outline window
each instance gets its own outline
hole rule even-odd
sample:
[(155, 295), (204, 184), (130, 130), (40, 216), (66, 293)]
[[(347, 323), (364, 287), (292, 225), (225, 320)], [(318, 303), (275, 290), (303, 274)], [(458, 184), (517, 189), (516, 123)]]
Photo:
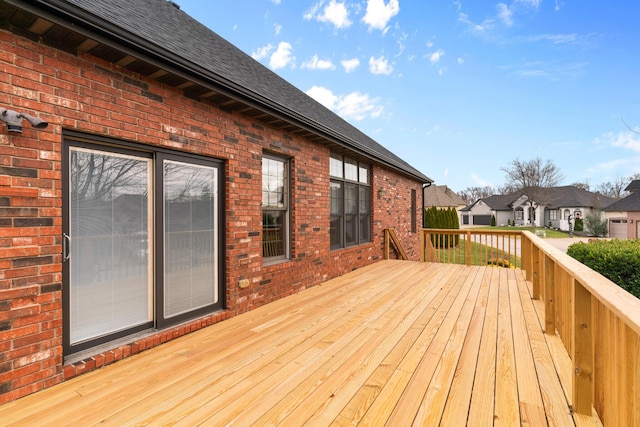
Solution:
[(289, 258), (289, 168), (287, 160), (271, 156), (264, 155), (262, 161), (262, 198), (263, 242), (263, 260), (269, 262)]
[(223, 187), (219, 174), (221, 163), (214, 160), (157, 150), (152, 152), (134, 144), (121, 145), (114, 141), (89, 139), (67, 132), (63, 154), (63, 224), (64, 252), (63, 257), (64, 354), (71, 354), (152, 327), (162, 328), (224, 307), (223, 258), (219, 256), (223, 240), (220, 195)]
[(330, 173), (331, 177), (330, 188), (330, 239), (331, 249), (336, 249), (371, 242), (371, 188), (369, 184), (369, 166), (351, 159), (336, 155), (332, 155), (330, 162)]
[(411, 193), (411, 215), (410, 213), (411, 221), (411, 233), (415, 233), (416, 231), (416, 190), (412, 188)]
[(570, 214), (570, 210), (568, 209), (564, 209), (564, 218), (565, 220), (569, 220)]
[(523, 220), (524, 218), (524, 212), (522, 207), (518, 207), (515, 211), (515, 219), (518, 220)]
[(549, 219), (553, 221), (557, 220), (558, 218), (558, 210), (550, 210), (549, 213)]

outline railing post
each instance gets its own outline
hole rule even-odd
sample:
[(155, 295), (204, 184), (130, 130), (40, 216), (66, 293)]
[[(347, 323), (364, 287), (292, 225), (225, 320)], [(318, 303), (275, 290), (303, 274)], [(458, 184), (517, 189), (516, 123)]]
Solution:
[(593, 330), (591, 306), (591, 294), (576, 280), (572, 278), (574, 293), (574, 322), (573, 327), (574, 331), (573, 354), (572, 360), (574, 369), (573, 382), (573, 393), (572, 397), (573, 409), (576, 413), (592, 416), (593, 376)]
[(539, 258), (540, 258), (540, 249), (536, 246), (532, 244), (531, 251), (532, 286), (532, 295), (533, 299), (538, 300), (540, 299), (540, 290), (541, 266)]
[(465, 257), (465, 262), (467, 266), (471, 266), (471, 231), (467, 229), (466, 234)]
[(556, 329), (554, 300), (555, 296), (555, 262), (549, 257), (545, 255), (545, 278), (544, 283), (545, 289), (544, 293), (545, 303), (545, 332), (549, 335), (555, 335)]
[(530, 251), (530, 241), (528, 237), (524, 232), (521, 232), (521, 267), (525, 272), (525, 276), (526, 280), (531, 280), (531, 276), (530, 257), (529, 259)]
[(425, 233), (424, 229), (421, 229), (420, 232), (419, 240), (420, 248), (420, 262), (426, 262), (427, 257), (426, 253), (425, 238)]
[(389, 231), (388, 229), (384, 229), (384, 259), (387, 260), (390, 258), (390, 242)]

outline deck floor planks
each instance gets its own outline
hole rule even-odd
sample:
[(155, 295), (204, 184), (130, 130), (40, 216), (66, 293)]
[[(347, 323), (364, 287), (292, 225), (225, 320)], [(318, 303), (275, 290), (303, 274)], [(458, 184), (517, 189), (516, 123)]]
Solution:
[[(550, 350), (539, 319), (539, 303), (531, 301), (529, 289), (521, 270), (383, 261), (180, 338), (117, 363), (0, 407), (0, 425), (192, 425), (200, 423), (207, 425), (412, 425), (492, 425), (510, 419), (517, 425), (536, 424), (541, 417), (541, 403), (549, 425), (574, 425), (559, 378), (557, 359), (566, 367), (567, 358), (555, 342)], [(578, 424), (594, 421), (579, 416)]]
[[(340, 381), (344, 381), (344, 370), (350, 370), (349, 381), (353, 380), (356, 374), (354, 367), (362, 367), (367, 357), (373, 353), (398, 324), (395, 319), (406, 317), (412, 308), (412, 302), (429, 291), (415, 287), (400, 295), (390, 295), (380, 300), (380, 304), (372, 306), (376, 311), (367, 314), (366, 318), (358, 320), (356, 325), (348, 328), (356, 331), (356, 337), (351, 337), (339, 332), (331, 346), (326, 347), (312, 365), (317, 369), (302, 370), (298, 368), (304, 363), (291, 363), (289, 375), (278, 375), (273, 377), (271, 382), (264, 385), (265, 390), (273, 395), (263, 401), (261, 405), (253, 405), (247, 412), (245, 404), (235, 408), (229, 405), (219, 416), (221, 421), (233, 420), (241, 425), (259, 425), (272, 422), (282, 422), (285, 417), (295, 416), (295, 411), (305, 410), (309, 419), (314, 410), (312, 406), (303, 404), (303, 400), (310, 400), (317, 404), (323, 400), (336, 395)], [(250, 419), (251, 414), (261, 416), (256, 420)], [(274, 413), (277, 419), (267, 420)], [(401, 280), (411, 280), (410, 276)], [(286, 381), (278, 381), (285, 376)], [(246, 403), (246, 395), (241, 402)], [(283, 398), (296, 395), (296, 398)], [(273, 397), (283, 397), (278, 400)]]
[(489, 301), (489, 294), (491, 287), (491, 274), (484, 273), (482, 277), (481, 287), (460, 356), (444, 411), (440, 422), (441, 426), (455, 426), (464, 425), (467, 420), (477, 366), (485, 318)]
[(496, 367), (495, 414), (495, 425), (511, 426), (520, 424), (519, 402), (515, 361), (515, 355), (513, 339), (513, 329), (509, 293), (510, 293), (508, 280), (505, 269), (499, 269), (498, 321)]
[(405, 360), (399, 365), (398, 369), (413, 373), (402, 396), (387, 421), (387, 425), (398, 426), (407, 426), (412, 424), (430, 384), (445, 351), (452, 330), (457, 321), (472, 287), (467, 278), (460, 278), (462, 285), (458, 294), (449, 308), (442, 311), (442, 320), (437, 324), (437, 328), (431, 331), (427, 328), (423, 334), (425, 340), (415, 347), (416, 351), (410, 351)]
[[(153, 414), (153, 406), (146, 419), (138, 415), (135, 421), (169, 424), (195, 416), (216, 403), (221, 409), (230, 402), (234, 402), (240, 395), (243, 403), (247, 404), (248, 396), (243, 394), (248, 387), (254, 395), (258, 389), (253, 385), (260, 382), (260, 378), (272, 376), (273, 365), (289, 362), (278, 358), (292, 359), (296, 356), (311, 359), (320, 352), (319, 348), (328, 346), (336, 339), (349, 340), (357, 336), (358, 332), (354, 328), (361, 320), (369, 317), (367, 310), (371, 310), (371, 304), (354, 305), (350, 303), (352, 293), (347, 293), (332, 303), (340, 308), (327, 317), (325, 306), (321, 303), (330, 301), (319, 301), (314, 310), (310, 309), (306, 313), (304, 325), (313, 325), (301, 327), (298, 320), (275, 326), (271, 321), (272, 330), (268, 332), (261, 326), (262, 335), (276, 334), (282, 336), (270, 347), (264, 347), (260, 341), (243, 349), (241, 354), (235, 353), (230, 356), (235, 363), (231, 366), (224, 358), (220, 361), (230, 368), (212, 367), (206, 369), (216, 371), (222, 369), (223, 375), (219, 375), (220, 380), (216, 381), (211, 377), (198, 374), (194, 378), (200, 379), (198, 384), (180, 384), (188, 393), (178, 402), (173, 402), (171, 397), (176, 392), (169, 389), (155, 398), (161, 400), (165, 398), (175, 406), (168, 405), (170, 410), (168, 414)], [(387, 293), (381, 287), (371, 289), (366, 299), (362, 298), (362, 302), (388, 300)], [(349, 283), (352, 289), (357, 290), (356, 286), (368, 280), (364, 277)], [(195, 393), (193, 391), (208, 390), (215, 385), (215, 392)], [(326, 328), (325, 323), (335, 325), (336, 329)], [(108, 421), (116, 423), (120, 421), (116, 416)], [(338, 318), (344, 320), (342, 324), (337, 323)], [(389, 279), (393, 279), (394, 275), (389, 275)], [(237, 390), (245, 386), (241, 392)]]
[(446, 346), (440, 358), (439, 363), (413, 422), (413, 426), (432, 425), (439, 425), (442, 416), (460, 357), (481, 287), (482, 279), (482, 271), (477, 271), (475, 275), (469, 274), (467, 281), (471, 288), (463, 307), (447, 340)]
[(447, 280), (445, 285), (441, 288), (436, 297), (430, 303), (428, 308), (422, 312), (421, 316), (407, 332), (403, 338), (377, 368), (362, 388), (342, 411), (340, 417), (343, 421), (347, 420), (351, 423), (361, 422), (365, 425), (370, 425), (376, 420), (388, 417), (395, 407), (398, 398), (404, 391), (412, 374), (398, 369), (399, 364), (403, 361), (408, 353), (413, 349), (425, 330), (439, 321), (436, 316), (443, 305), (458, 288), (453, 281)]
[(511, 270), (505, 270), (508, 274), (510, 306), (513, 329), (514, 351), (516, 355), (516, 368), (521, 424), (537, 426), (546, 424), (547, 420), (540, 390), (541, 389), (535, 366), (532, 348), (523, 309), (523, 304), (519, 291), (520, 287), (517, 282), (516, 276)]

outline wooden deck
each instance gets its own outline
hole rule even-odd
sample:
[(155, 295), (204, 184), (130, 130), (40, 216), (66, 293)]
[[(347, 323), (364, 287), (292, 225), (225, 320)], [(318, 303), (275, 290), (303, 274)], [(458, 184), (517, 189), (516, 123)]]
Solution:
[(559, 381), (571, 374), (555, 366), (566, 366), (566, 357), (543, 331), (538, 311), (545, 308), (532, 300), (522, 270), (386, 260), (215, 325), (0, 407), (0, 425), (228, 425), (250, 426), (273, 425), (378, 425), (401, 426), (567, 425), (599, 423), (597, 418), (573, 417), (567, 397), (572, 395)]

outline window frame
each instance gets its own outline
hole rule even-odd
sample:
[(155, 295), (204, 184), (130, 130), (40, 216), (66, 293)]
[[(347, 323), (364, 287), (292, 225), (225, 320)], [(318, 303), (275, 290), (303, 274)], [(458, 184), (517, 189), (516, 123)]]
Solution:
[[(102, 136), (90, 135), (77, 131), (63, 130), (62, 169), (62, 223), (63, 241), (69, 235), (71, 218), (69, 185), (71, 177), (71, 171), (69, 165), (72, 149), (77, 148), (93, 150), (99, 152), (130, 155), (151, 160), (151, 178), (148, 191), (152, 199), (149, 203), (152, 210), (149, 214), (151, 221), (151, 242), (149, 243), (151, 266), (149, 271), (151, 275), (151, 320), (145, 323), (100, 335), (78, 342), (71, 343), (71, 326), (70, 262), (63, 260), (62, 266), (63, 282), (63, 357), (69, 357), (94, 347), (112, 342), (131, 335), (154, 329), (161, 330), (181, 323), (187, 320), (226, 309), (226, 263), (224, 254), (225, 242), (225, 187), (224, 162), (218, 159), (120, 140)], [(162, 182), (162, 162), (166, 159), (177, 160), (184, 163), (209, 167), (217, 169), (217, 179), (216, 234), (217, 258), (215, 262), (218, 299), (215, 303), (166, 318), (164, 313), (163, 290), (163, 244), (164, 240)], [(70, 240), (71, 248), (74, 242)]]
[[(264, 165), (264, 159), (282, 163), (283, 167), (284, 184), (283, 189), (283, 201), (284, 207), (280, 208), (274, 207), (265, 207), (264, 202), (264, 182), (265, 178), (264, 171), (261, 171), (262, 197), (261, 207), (262, 215), (262, 227), (261, 231), (262, 237), (262, 250), (263, 264), (268, 265), (288, 261), (291, 259), (291, 243), (292, 239), (291, 226), (291, 159), (283, 156), (267, 152), (263, 152), (261, 164)], [(265, 256), (265, 230), (264, 217), (265, 211), (276, 211), (285, 213), (281, 216), (284, 218), (282, 237), (283, 235), (283, 254), (271, 256)]]
[[(331, 251), (372, 243), (372, 210), (371, 165), (361, 162), (347, 156), (343, 156), (332, 153), (330, 159), (330, 182), (331, 188), (339, 188), (341, 194), (339, 198), (334, 198), (332, 189), (330, 197), (330, 210), (331, 224), (337, 217), (338, 242), (332, 241), (333, 236), (332, 229), (330, 224), (330, 247)], [(355, 199), (348, 197), (348, 188), (354, 188)], [(362, 229), (362, 223), (367, 224), (367, 236)], [(349, 230), (353, 230), (354, 236), (349, 238)], [(338, 204), (339, 212), (334, 209), (336, 200)], [(348, 224), (353, 224), (352, 228), (348, 229)], [(351, 207), (352, 213), (347, 209)], [(347, 220), (352, 217), (352, 221)]]

